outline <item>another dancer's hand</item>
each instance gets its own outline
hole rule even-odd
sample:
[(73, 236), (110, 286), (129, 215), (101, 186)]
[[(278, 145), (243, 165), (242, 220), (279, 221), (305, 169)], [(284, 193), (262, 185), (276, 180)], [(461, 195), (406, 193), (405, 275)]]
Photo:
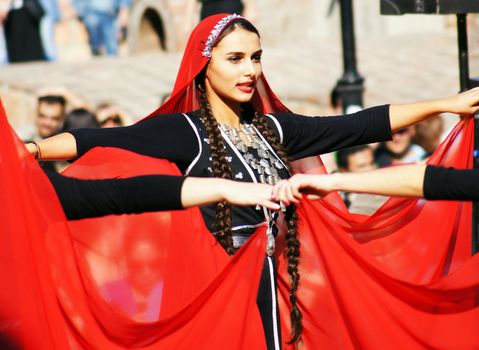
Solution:
[(334, 189), (332, 176), (328, 175), (318, 175), (296, 174), (288, 180), (281, 181), (273, 188), (273, 200), (282, 202), (288, 205), (291, 203), (298, 203), (304, 194), (309, 199), (320, 199), (326, 195)]
[(479, 88), (474, 88), (456, 95), (443, 99), (443, 103), (447, 104), (447, 110), (453, 113), (465, 115), (471, 115), (479, 111)]

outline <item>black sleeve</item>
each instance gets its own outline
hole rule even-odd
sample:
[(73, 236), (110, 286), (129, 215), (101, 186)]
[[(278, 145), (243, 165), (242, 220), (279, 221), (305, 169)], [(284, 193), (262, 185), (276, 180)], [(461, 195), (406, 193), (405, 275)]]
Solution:
[(289, 156), (293, 159), (298, 159), (314, 155), (318, 155), (353, 146), (375, 142), (386, 141), (391, 139), (391, 129), (389, 117), (389, 105), (384, 105), (365, 109), (353, 114), (348, 115), (325, 117), (310, 117), (298, 115), (290, 113), (276, 113), (272, 116), (279, 122), (279, 127), (274, 121), (269, 118), (268, 122), (282, 137), (282, 142)]
[(98, 217), (114, 214), (125, 214), (149, 212), (165, 210), (175, 210), (182, 209), (181, 198), (181, 190), (185, 176), (150, 175), (121, 179), (89, 180), (82, 180), (64, 176), (55, 172), (45, 171), (58, 196), (66, 216), (70, 220)]
[(429, 165), (426, 168), (424, 180), (424, 196), (426, 199), (437, 200), (462, 200), (479, 201), (479, 169), (464, 170), (438, 167)]
[(124, 149), (148, 156), (167, 159), (177, 164), (181, 168), (188, 165), (195, 157), (199, 149), (198, 138), (186, 118), (179, 114), (157, 116), (130, 126), (113, 128), (88, 128), (78, 129), (67, 131), (73, 135), (76, 141), (77, 149), (77, 155), (81, 156), (89, 150), (97, 146), (110, 147), (115, 147)]

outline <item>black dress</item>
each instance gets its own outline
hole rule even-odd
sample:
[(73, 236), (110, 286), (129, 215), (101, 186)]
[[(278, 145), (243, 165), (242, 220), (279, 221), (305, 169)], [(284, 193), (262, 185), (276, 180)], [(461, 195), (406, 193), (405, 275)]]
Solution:
[(39, 21), (33, 18), (32, 18), (24, 6), (18, 9), (14, 9), (10, 10), (4, 24), (5, 36), (9, 62), (12, 63), (32, 61), (40, 61), (46, 59), (40, 36)]
[(479, 169), (462, 170), (462, 169), (445, 168), (429, 165), (426, 169), (424, 180), (424, 196), (426, 199), (437, 200), (451, 200), (474, 201), (479, 201)]
[[(175, 163), (183, 174), (201, 177), (211, 177), (211, 159), (206, 131), (197, 111), (186, 114), (161, 115), (127, 127), (104, 129), (78, 129), (69, 131), (75, 138), (77, 145), (77, 154), (80, 156), (95, 146), (118, 147), (149, 156), (167, 159)], [(351, 115), (331, 117), (309, 117), (286, 113), (278, 113), (263, 116), (276, 134), (292, 160), (329, 152), (356, 145), (388, 140), (391, 136), (388, 106), (380, 106), (361, 111)], [(280, 349), (281, 340), (279, 314), (277, 306), (275, 258), (266, 256), (258, 292), (257, 302), (264, 327), (267, 349)], [(241, 244), (260, 226), (265, 224), (265, 213), (262, 208), (252, 207), (233, 207), (233, 240)], [(224, 134), (227, 158), (231, 164), (233, 179), (248, 182), (259, 182), (257, 172), (251, 168), (229, 139)], [(204, 219), (210, 231), (214, 231), (215, 205), (200, 207)], [(288, 178), (289, 174), (285, 170), (279, 173), (281, 178)]]

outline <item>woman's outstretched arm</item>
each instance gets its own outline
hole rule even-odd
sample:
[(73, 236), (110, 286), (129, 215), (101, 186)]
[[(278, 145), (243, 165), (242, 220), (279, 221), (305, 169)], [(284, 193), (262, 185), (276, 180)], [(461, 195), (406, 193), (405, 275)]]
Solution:
[(356, 173), (339, 173), (328, 175), (313, 175), (299, 174), (295, 175), (287, 181), (283, 181), (277, 184), (273, 191), (273, 199), (288, 202), (298, 202), (303, 193), (307, 194), (315, 198), (322, 197), (333, 191), (356, 192), (392, 196), (425, 198), (431, 200), (456, 200), (479, 201), (479, 169), (458, 169), (419, 164), (417, 165), (407, 165), (385, 168), (368, 172)]
[(422, 197), (424, 194), (424, 180), (426, 165), (420, 165), (407, 165), (380, 169), (368, 172), (354, 173), (337, 173), (329, 175), (316, 175), (298, 174), (286, 181), (282, 181), (276, 185), (273, 191), (273, 199), (288, 202), (298, 202), (304, 192), (313, 198), (322, 197), (333, 191), (339, 191), (365, 193), (393, 196), (412, 197)]
[(272, 186), (262, 184), (246, 183), (214, 178), (188, 178), (180, 176), (154, 175), (149, 175), (120, 179), (84, 180), (68, 177), (50, 171), (46, 172), (59, 198), (68, 220), (97, 217), (115, 214), (126, 214), (161, 211), (166, 210), (177, 210), (194, 206), (199, 206), (224, 201), (228, 201), (236, 205), (254, 205), (258, 204), (274, 210), (279, 210), (279, 205), (271, 200)]
[(76, 141), (73, 135), (69, 133), (65, 132), (34, 143), (28, 143), (25, 145), (28, 151), (35, 156), (38, 160), (67, 160), (76, 157), (77, 153)]
[(448, 97), (433, 100), (404, 104), (392, 104), (389, 111), (391, 128), (394, 131), (419, 122), (429, 117), (442, 113), (450, 112), (451, 113), (465, 115), (472, 115), (478, 111), (479, 111), (479, 88), (475, 88), (459, 94)]

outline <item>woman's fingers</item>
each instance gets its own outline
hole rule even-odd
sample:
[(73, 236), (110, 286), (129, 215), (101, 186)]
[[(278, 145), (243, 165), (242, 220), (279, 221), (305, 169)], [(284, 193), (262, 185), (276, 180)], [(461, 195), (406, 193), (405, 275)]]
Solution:
[(293, 183), (287, 180), (282, 180), (276, 184), (273, 190), (273, 195), (272, 199), (278, 201), (282, 202), (286, 205), (289, 205), (291, 203), (298, 203), (302, 196), (298, 189)]
[(260, 203), (257, 203), (260, 205), (267, 208), (267, 209), (274, 210), (280, 210), (281, 208), (279, 203), (269, 200), (265, 200)]

